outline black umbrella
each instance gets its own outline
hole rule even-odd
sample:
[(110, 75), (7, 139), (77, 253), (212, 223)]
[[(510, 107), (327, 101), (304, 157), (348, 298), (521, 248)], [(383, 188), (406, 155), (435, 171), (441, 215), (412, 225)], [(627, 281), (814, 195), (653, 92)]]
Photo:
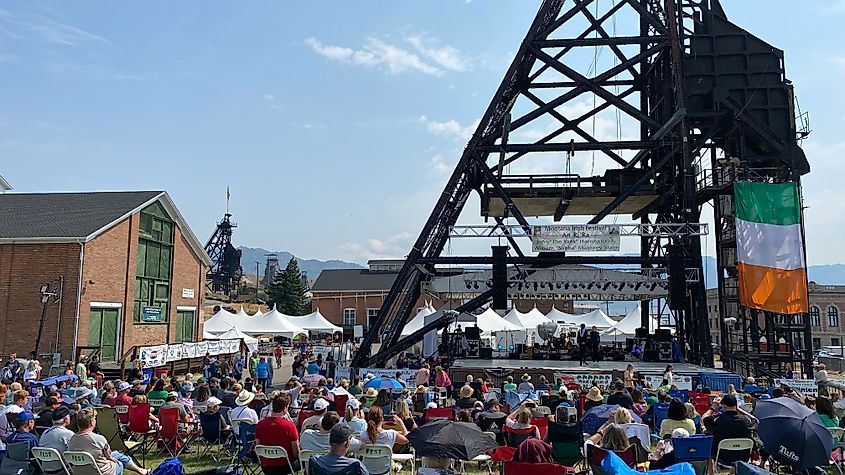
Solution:
[(768, 452), (779, 462), (790, 465), (797, 470), (803, 470), (811, 467), (828, 465), (833, 444), (833, 437), (820, 419), (817, 413), (795, 400), (787, 397), (771, 399), (758, 401), (754, 412), (759, 421), (758, 434)]
[(454, 422), (446, 420), (436, 420), (419, 427), (409, 433), (407, 437), (414, 448), (418, 456), (427, 456), (442, 457), (460, 460), (470, 460), (490, 450), (496, 449), (498, 445), (495, 440), (488, 435), (483, 433), (476, 424), (461, 422)]

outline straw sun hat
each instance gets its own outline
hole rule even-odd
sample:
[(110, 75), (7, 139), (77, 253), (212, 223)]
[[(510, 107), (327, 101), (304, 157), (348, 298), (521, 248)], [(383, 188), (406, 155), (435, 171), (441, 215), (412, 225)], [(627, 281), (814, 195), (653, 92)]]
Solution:
[(586, 396), (586, 399), (592, 401), (596, 402), (603, 401), (603, 397), (598, 387), (594, 386), (595, 387), (591, 387)]
[(522, 381), (526, 381), (526, 382), (531, 380), (531, 376), (529, 374), (525, 373), (524, 373), (521, 378)]

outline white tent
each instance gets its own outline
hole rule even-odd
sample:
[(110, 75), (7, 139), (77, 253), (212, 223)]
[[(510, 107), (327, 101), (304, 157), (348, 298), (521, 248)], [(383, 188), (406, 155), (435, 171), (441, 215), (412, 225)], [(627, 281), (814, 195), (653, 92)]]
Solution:
[(482, 334), (488, 334), (493, 332), (506, 331), (522, 331), (523, 328), (503, 318), (495, 311), (491, 308), (489, 308), (477, 316), (475, 320), (476, 325), (480, 330)]
[(245, 312), (242, 304), (240, 307), (240, 310), (235, 314), (240, 318), (249, 318), (253, 317)]
[(308, 332), (297, 325), (292, 321), (292, 317), (285, 315), (278, 311), (275, 305), (273, 309), (260, 317), (252, 318), (245, 322), (244, 328), (237, 328), (248, 335), (271, 335), (292, 338), (296, 335), (301, 334), (305, 334)]
[(253, 318), (262, 316), (263, 314), (260, 309), (260, 307), (257, 307), (256, 312), (252, 315), (250, 316), (253, 317)]
[[(617, 323), (603, 332), (601, 336), (603, 341), (612, 341), (635, 337), (636, 329), (641, 327), (641, 315), (640, 306), (637, 306), (622, 319)], [(653, 333), (658, 328), (658, 323), (656, 317), (649, 317), (649, 333)]]
[(341, 332), (342, 328), (331, 323), (321, 314), (318, 307), (316, 311), (303, 316), (289, 317), (291, 322), (302, 329), (317, 332), (330, 333)]
[(545, 316), (550, 320), (559, 323), (573, 323), (577, 317), (575, 315), (563, 312), (557, 309), (553, 306), (551, 310)]
[[(537, 330), (537, 325), (551, 321), (535, 307), (527, 313), (519, 312), (516, 308), (512, 308), (504, 317), (505, 320), (524, 329), (525, 333), (525, 340), (528, 344), (531, 336), (534, 341), (543, 342), (544, 340), (539, 337)], [(520, 342), (515, 340), (516, 344)]]
[(235, 314), (227, 311), (222, 308), (220, 310), (203, 323), (203, 332), (213, 333), (211, 334), (223, 333), (236, 326), (243, 323), (241, 319)]
[(401, 336), (407, 336), (421, 329), (425, 323), (425, 317), (435, 313), (436, 311), (430, 304), (426, 303), (426, 305), (420, 308), (414, 318), (406, 324), (401, 333)]
[(617, 323), (611, 319), (599, 308), (588, 313), (575, 316), (573, 323), (579, 326), (583, 322), (588, 330), (593, 326), (596, 326), (598, 330), (603, 330), (613, 326)]
[(258, 350), (259, 340), (255, 338), (249, 336), (240, 331), (236, 328), (233, 328), (223, 333), (212, 338), (205, 338), (208, 339), (218, 339), (222, 340), (233, 339), (239, 339), (244, 341), (251, 353)]

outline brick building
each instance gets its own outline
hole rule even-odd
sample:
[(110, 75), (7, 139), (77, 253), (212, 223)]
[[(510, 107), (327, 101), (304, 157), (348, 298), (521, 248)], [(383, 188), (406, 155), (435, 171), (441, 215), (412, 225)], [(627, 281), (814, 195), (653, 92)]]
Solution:
[(77, 347), (100, 347), (104, 361), (117, 359), (133, 346), (197, 340), (203, 300), (206, 270), (211, 263), (203, 248), (165, 191), (140, 192), (46, 193), (7, 193), (0, 196), (0, 352), (28, 355), (34, 350), (42, 311), (41, 287), (49, 283), (54, 294), (48, 300), (38, 349), (40, 354), (60, 352), (62, 360), (74, 357)]
[[(845, 310), (845, 285), (823, 285), (810, 282), (808, 287), (810, 307), (809, 314), (813, 345), (813, 349), (819, 349), (824, 346), (839, 346), (845, 343), (843, 332), (845, 325), (842, 320), (841, 311)], [(707, 289), (708, 316), (710, 321), (711, 338), (713, 343), (721, 344), (721, 336), (719, 332), (719, 310), (717, 289)]]
[[(311, 301), (312, 311), (318, 309), (332, 323), (348, 328), (354, 325), (363, 325), (366, 332), (369, 327), (370, 319), (375, 318), (403, 264), (404, 260), (370, 260), (366, 269), (324, 269), (310, 289), (312, 296)], [(549, 300), (527, 301), (513, 301), (519, 311), (526, 312), (532, 309), (535, 304), (542, 313), (548, 313), (554, 305), (558, 310), (574, 314), (572, 301), (554, 301)], [(440, 308), (446, 303), (428, 295), (422, 294), (415, 307), (420, 308), (428, 301), (436, 308)]]

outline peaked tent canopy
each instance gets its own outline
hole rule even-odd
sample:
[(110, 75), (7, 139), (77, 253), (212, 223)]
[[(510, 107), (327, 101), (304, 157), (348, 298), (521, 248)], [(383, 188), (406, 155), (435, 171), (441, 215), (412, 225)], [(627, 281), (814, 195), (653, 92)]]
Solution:
[(229, 330), (212, 338), (205, 338), (208, 339), (221, 339), (219, 340), (238, 339), (243, 340), (251, 352), (257, 351), (258, 347), (259, 340), (255, 338), (249, 336), (245, 334), (236, 328), (233, 328)]
[(203, 331), (214, 334), (225, 332), (237, 326), (238, 324), (243, 325), (243, 320), (239, 318), (236, 314), (229, 312), (222, 308), (219, 311), (203, 323)]
[(247, 314), (244, 310), (243, 305), (242, 306), (241, 304), (240, 309), (236, 314), (240, 319), (240, 317), (249, 318), (254, 316), (252, 315)]
[(475, 318), (476, 325), (480, 330), (482, 334), (487, 334), (500, 331), (522, 331), (523, 328), (505, 319), (496, 312), (491, 307), (486, 310)]
[(504, 319), (509, 322), (522, 328), (526, 333), (526, 337), (531, 336), (534, 340), (542, 342), (545, 341), (538, 336), (537, 325), (551, 321), (535, 307), (530, 311), (526, 313), (519, 312), (516, 308), (512, 308), (505, 316)]
[[(605, 341), (621, 338), (635, 337), (636, 329), (641, 327), (641, 309), (638, 305), (621, 320), (613, 326), (602, 332), (602, 339)], [(656, 317), (649, 317), (649, 332), (652, 333), (657, 329), (658, 323)]]
[(563, 312), (557, 309), (553, 306), (551, 310), (545, 315), (550, 320), (559, 323), (573, 323), (577, 317), (575, 315)]
[(588, 330), (593, 326), (595, 326), (600, 330), (609, 328), (615, 325), (617, 323), (608, 317), (601, 309), (597, 309), (588, 313), (579, 315), (575, 315), (572, 323), (574, 323), (579, 326), (583, 322)]
[(342, 328), (331, 323), (321, 314), (319, 308), (314, 312), (303, 316), (289, 317), (291, 322), (303, 329), (309, 331), (329, 333), (341, 332)]
[(237, 328), (249, 335), (268, 335), (281, 336), (291, 338), (299, 334), (304, 334), (308, 332), (300, 327), (292, 321), (292, 317), (285, 315), (278, 311), (275, 305), (272, 310), (260, 317), (252, 318), (245, 322), (244, 328)]
[(420, 308), (414, 318), (409, 321), (402, 330), (401, 336), (407, 336), (421, 329), (424, 325), (426, 316), (436, 313), (436, 309), (427, 302), (426, 305)]

